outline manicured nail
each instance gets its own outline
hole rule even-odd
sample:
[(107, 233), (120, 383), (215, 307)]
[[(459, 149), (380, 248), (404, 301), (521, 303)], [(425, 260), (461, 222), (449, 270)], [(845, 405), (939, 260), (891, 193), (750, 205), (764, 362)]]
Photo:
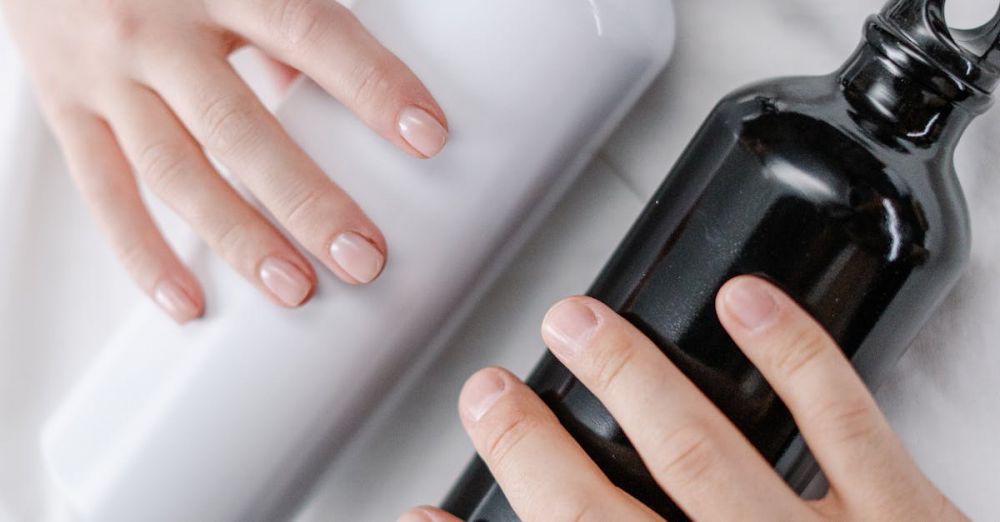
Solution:
[(412, 106), (402, 110), (399, 115), (398, 127), (401, 135), (410, 145), (424, 156), (428, 158), (436, 156), (444, 147), (448, 139), (448, 132), (438, 119), (425, 110), (418, 107)]
[(330, 248), (331, 256), (336, 263), (359, 284), (366, 284), (375, 280), (381, 272), (385, 263), (385, 258), (381, 251), (370, 241), (357, 233), (349, 232), (341, 235), (333, 242)]
[(397, 522), (434, 522), (434, 519), (429, 516), (427, 512), (419, 508), (409, 511), (399, 518)]
[(168, 280), (160, 282), (154, 292), (154, 299), (159, 306), (179, 324), (184, 324), (193, 320), (199, 316), (199, 308), (195, 302), (180, 285), (175, 282)]
[(778, 304), (771, 291), (763, 282), (753, 279), (742, 279), (730, 284), (726, 289), (723, 299), (724, 307), (746, 328), (753, 331), (761, 330), (773, 324), (778, 316)]
[(281, 302), (290, 307), (296, 307), (302, 305), (312, 290), (312, 282), (300, 269), (290, 262), (276, 258), (268, 258), (260, 265), (259, 276), (262, 282)]
[(557, 305), (547, 314), (543, 323), (543, 335), (552, 350), (567, 355), (574, 355), (583, 351), (590, 342), (598, 326), (598, 318), (591, 308), (575, 300), (568, 300)]
[(476, 422), (480, 421), (501, 396), (505, 389), (505, 383), (496, 370), (486, 370), (478, 373), (467, 382), (463, 390), (460, 401), (468, 418)]

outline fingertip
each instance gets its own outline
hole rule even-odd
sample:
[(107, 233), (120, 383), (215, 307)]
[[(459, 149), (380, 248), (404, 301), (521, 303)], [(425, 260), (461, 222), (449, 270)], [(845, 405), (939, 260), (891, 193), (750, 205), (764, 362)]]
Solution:
[(430, 506), (422, 506), (410, 510), (399, 518), (397, 522), (454, 522), (459, 519), (437, 508)]
[(202, 317), (204, 313), (204, 300), (199, 286), (192, 281), (179, 278), (168, 278), (160, 281), (152, 291), (152, 296), (157, 305), (169, 316), (180, 325), (184, 325)]
[(543, 323), (555, 316), (559, 311), (571, 307), (584, 307), (589, 309), (593, 314), (599, 318), (603, 317), (606, 312), (610, 310), (604, 303), (592, 297), (582, 295), (578, 295), (565, 298), (552, 305), (546, 313)]
[(314, 294), (316, 282), (314, 271), (302, 267), (309, 267), (308, 263), (291, 261), (277, 256), (271, 256), (261, 262), (258, 274), (260, 281), (278, 303), (287, 308), (299, 308), (309, 301)]
[(766, 330), (775, 324), (779, 320), (782, 307), (782, 301), (779, 297), (780, 292), (771, 284), (756, 276), (739, 276), (726, 283), (718, 293), (716, 301), (717, 313), (727, 328), (738, 328), (751, 332), (758, 332)]
[(438, 155), (446, 146), (450, 136), (447, 122), (440, 110), (433, 112), (421, 106), (411, 105), (402, 109), (397, 118), (397, 127), (400, 135), (405, 142), (412, 149), (411, 153), (416, 152), (416, 156), (425, 159), (429, 159)]
[(372, 283), (381, 275), (385, 268), (387, 260), (385, 241), (379, 233), (376, 238), (356, 232), (344, 232), (335, 237), (329, 248), (330, 257), (334, 264), (335, 272), (344, 282), (354, 285), (362, 285)]
[(397, 522), (434, 522), (423, 508), (414, 508), (398, 518)]
[(596, 306), (597, 302), (591, 298), (583, 297), (571, 297), (556, 304), (547, 312), (542, 324), (542, 337), (548, 347), (562, 356), (573, 356), (581, 352), (594, 336), (601, 323), (601, 314), (603, 306)]
[(481, 370), (477, 372), (464, 383), (459, 400), (459, 412), (461, 417), (467, 421), (475, 423), (481, 420), (498, 400), (509, 388), (509, 373), (502, 369), (493, 367)]

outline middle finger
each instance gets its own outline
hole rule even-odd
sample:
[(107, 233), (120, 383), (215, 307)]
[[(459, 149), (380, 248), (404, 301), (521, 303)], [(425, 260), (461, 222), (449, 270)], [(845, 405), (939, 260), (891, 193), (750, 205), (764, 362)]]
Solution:
[(588, 298), (573, 298), (556, 305), (546, 317), (542, 335), (555, 355), (597, 396), (621, 425), (656, 480), (679, 506), (693, 519), (716, 519), (805, 520), (811, 515), (808, 509), (777, 475), (760, 455), (717, 408), (638, 330), (603, 304)]
[(164, 57), (159, 68), (148, 71), (149, 80), (203, 146), (245, 184), (278, 221), (311, 253), (344, 281), (353, 284), (364, 284), (375, 280), (384, 268), (387, 248), (383, 235), (351, 198), (331, 181), (313, 161), (290, 138), (277, 120), (263, 105), (223, 58), (196, 52)]
[(312, 292), (315, 276), (309, 264), (282, 235), (242, 198), (227, 182), (217, 175), (199, 148), (170, 111), (155, 94), (140, 86), (129, 86), (117, 94), (115, 103), (106, 109), (125, 152), (137, 172), (153, 191), (180, 215), (237, 271), (280, 304), (290, 307), (300, 306)]

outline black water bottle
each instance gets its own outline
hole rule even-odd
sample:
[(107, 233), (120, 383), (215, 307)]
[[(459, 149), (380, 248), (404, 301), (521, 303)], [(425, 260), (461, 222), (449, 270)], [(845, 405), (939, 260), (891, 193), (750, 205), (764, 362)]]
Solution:
[[(990, 107), (990, 94), (1000, 81), (1000, 12), (991, 22), (976, 30), (950, 30), (945, 22), (944, 0), (895, 0), (866, 23), (862, 44), (841, 69), (828, 76), (779, 79), (747, 87), (721, 100), (590, 291), (637, 326), (720, 407), (795, 490), (801, 491), (819, 473), (785, 406), (725, 332), (714, 311), (716, 290), (736, 275), (753, 274), (769, 279), (790, 294), (831, 333), (871, 388), (894, 365), (962, 273), (970, 251), (969, 217), (953, 165), (954, 148), (970, 122)], [(672, 521), (686, 518), (650, 476), (628, 439), (600, 402), (549, 353), (527, 381), (614, 483)], [(483, 462), (475, 460), (442, 506), (464, 520), (479, 522), (518, 520)]]

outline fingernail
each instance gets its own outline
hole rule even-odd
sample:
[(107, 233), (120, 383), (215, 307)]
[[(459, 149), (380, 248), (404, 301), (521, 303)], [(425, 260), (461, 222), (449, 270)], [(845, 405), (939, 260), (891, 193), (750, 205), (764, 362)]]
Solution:
[(730, 284), (723, 297), (723, 302), (727, 310), (746, 328), (753, 331), (764, 329), (774, 323), (777, 318), (778, 304), (771, 292), (762, 281), (751, 279), (743, 279)]
[(503, 393), (505, 388), (505, 383), (496, 370), (487, 370), (480, 372), (471, 378), (464, 387), (461, 398), (462, 406), (468, 418), (477, 422), (481, 420), (497, 401)]
[(574, 355), (583, 351), (589, 343), (598, 325), (598, 318), (591, 308), (574, 300), (568, 300), (557, 305), (547, 314), (543, 323), (543, 335), (551, 350), (568, 355)]
[(433, 115), (421, 108), (413, 106), (404, 109), (400, 112), (398, 124), (399, 130), (403, 138), (415, 149), (427, 158), (435, 157), (444, 147), (448, 139), (448, 132), (445, 128)]
[(284, 260), (276, 258), (268, 258), (261, 264), (259, 275), (262, 282), (281, 302), (290, 307), (297, 307), (305, 301), (312, 289), (312, 284), (309, 278), (297, 267), (293, 264)]
[(433, 519), (422, 509), (415, 509), (406, 513), (399, 518), (397, 522), (433, 522)]
[(159, 283), (154, 292), (154, 299), (159, 306), (179, 324), (184, 324), (193, 320), (199, 316), (199, 308), (195, 302), (180, 285), (175, 282), (167, 280)]
[(381, 272), (385, 263), (385, 257), (375, 246), (372, 242), (357, 233), (349, 232), (341, 235), (333, 242), (330, 248), (331, 256), (336, 263), (359, 284), (366, 284), (375, 280)]

